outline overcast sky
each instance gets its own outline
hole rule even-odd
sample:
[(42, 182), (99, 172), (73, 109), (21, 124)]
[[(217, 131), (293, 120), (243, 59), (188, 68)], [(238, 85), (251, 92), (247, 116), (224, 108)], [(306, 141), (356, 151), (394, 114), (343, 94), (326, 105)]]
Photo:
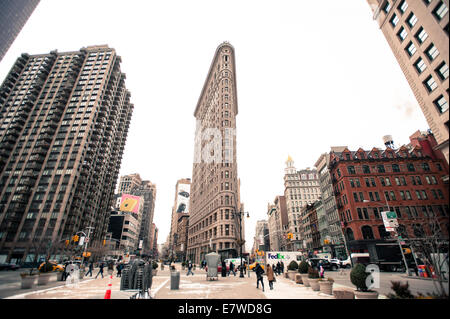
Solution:
[(121, 70), (127, 74), (126, 85), (135, 106), (119, 175), (134, 173), (157, 184), (155, 215), (154, 221), (159, 229), (159, 243), (164, 243), (170, 230), (170, 217), (175, 198), (175, 184), (178, 179), (191, 177), (192, 171), (195, 125), (194, 110), (217, 46), (224, 41), (228, 41), (235, 47), (238, 106), (237, 127), (237, 149), (238, 175), (241, 180), (241, 199), (251, 217), (246, 222), (247, 249), (253, 244), (256, 221), (266, 219), (267, 204), (284, 193), (283, 177), (286, 158), (291, 154), (297, 169), (313, 167), (320, 154), (330, 151), (330, 146), (348, 145), (350, 149), (383, 147), (382, 135), (392, 135), (396, 146), (409, 143), (408, 137), (417, 130), (426, 130), (428, 126), (407, 82), (376, 22), (372, 20), (372, 12), (365, 0), (277, 1), (248, 0), (159, 1), (42, 0), (0, 64), (1, 82), (20, 53), (41, 54), (56, 49), (60, 52), (76, 50), (89, 45), (107, 44), (115, 49), (122, 58)]

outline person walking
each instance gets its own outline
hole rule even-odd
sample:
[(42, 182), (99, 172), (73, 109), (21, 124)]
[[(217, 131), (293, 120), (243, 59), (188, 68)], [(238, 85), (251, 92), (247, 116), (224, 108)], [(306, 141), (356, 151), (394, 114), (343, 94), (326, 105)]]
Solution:
[(99, 271), (96, 276), (95, 279), (97, 279), (98, 275), (100, 275), (101, 273), (102, 279), (104, 277), (103, 274), (104, 263), (102, 261), (99, 266)]
[(222, 277), (226, 277), (227, 275), (227, 271), (226, 262), (224, 261), (222, 261), (222, 266), (221, 271)]
[(259, 262), (258, 264), (257, 262), (255, 271), (257, 276), (257, 284), (256, 288), (259, 289), (259, 282), (261, 282), (262, 290), (264, 293), (264, 286), (263, 277), (264, 271), (260, 265)]
[(186, 276), (188, 276), (190, 274), (194, 275), (194, 273), (192, 271), (193, 266), (191, 261), (188, 261), (188, 271)]
[(320, 278), (324, 278), (324, 269), (322, 261), (320, 261), (319, 266), (319, 272)]
[(235, 275), (233, 276), (236, 276), (236, 272), (234, 270), (234, 263), (230, 261), (230, 268), (229, 266), (230, 270), (230, 274), (231, 272)]
[(276, 265), (276, 271), (277, 275), (280, 275), (281, 271), (281, 265), (279, 260)]
[(282, 260), (280, 263), (281, 268), (280, 266), (281, 274), (285, 273), (284, 272), (284, 264)]
[(92, 272), (94, 267), (93, 266), (93, 262), (91, 261), (90, 265), (89, 263), (89, 268), (87, 273), (85, 275), (86, 277), (89, 273), (91, 278), (92, 276)]
[(121, 277), (121, 273), (123, 268), (123, 264), (121, 262), (116, 266), (117, 272), (117, 277)]
[(68, 276), (67, 268), (68, 264), (68, 262), (66, 262), (64, 268), (63, 274), (62, 277), (62, 281), (66, 281), (66, 280)]
[(273, 269), (269, 263), (267, 266), (267, 272), (266, 270), (267, 278), (268, 282), (269, 280), (269, 284), (270, 290), (273, 290), (273, 283), (275, 280), (274, 272)]

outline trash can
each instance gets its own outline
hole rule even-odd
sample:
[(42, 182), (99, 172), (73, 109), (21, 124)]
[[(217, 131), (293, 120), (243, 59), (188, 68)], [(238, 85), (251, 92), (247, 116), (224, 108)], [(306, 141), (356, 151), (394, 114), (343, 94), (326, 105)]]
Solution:
[(179, 289), (180, 277), (180, 272), (178, 271), (171, 271), (170, 277), (171, 279), (171, 290), (175, 290)]

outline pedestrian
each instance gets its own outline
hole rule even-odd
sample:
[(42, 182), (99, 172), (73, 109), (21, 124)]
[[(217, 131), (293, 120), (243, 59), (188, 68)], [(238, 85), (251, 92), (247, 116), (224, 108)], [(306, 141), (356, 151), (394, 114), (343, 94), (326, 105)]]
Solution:
[(64, 268), (63, 274), (62, 277), (62, 281), (66, 281), (66, 280), (68, 276), (67, 268), (68, 264), (68, 262), (66, 262)]
[(188, 261), (188, 271), (186, 276), (188, 276), (190, 274), (194, 275), (194, 273), (192, 271), (193, 266), (191, 261)]
[(324, 269), (322, 261), (320, 261), (319, 264), (319, 272), (320, 278), (324, 278)]
[(120, 261), (116, 267), (117, 271), (117, 277), (121, 277), (121, 273), (123, 265)]
[(236, 276), (236, 272), (234, 270), (234, 263), (230, 261), (230, 267), (229, 265), (230, 273), (232, 272), (234, 275), (235, 276)]
[(91, 263), (89, 265), (89, 269), (87, 273), (85, 275), (86, 277), (89, 273), (91, 278), (92, 277), (92, 273), (94, 266), (93, 268), (93, 263), (91, 260)]
[(281, 268), (280, 266), (281, 274), (285, 273), (284, 272), (284, 264), (281, 260), (280, 264)]
[(281, 272), (281, 265), (279, 260), (276, 265), (276, 271), (279, 276)]
[(227, 271), (226, 262), (224, 261), (222, 261), (222, 267), (221, 269), (222, 277), (226, 277), (227, 275)]
[(247, 271), (247, 266), (246, 261), (244, 261), (243, 265), (243, 269), (245, 276)]
[(99, 266), (99, 271), (96, 276), (95, 279), (97, 279), (98, 275), (100, 275), (101, 273), (102, 279), (104, 277), (103, 274), (104, 263), (102, 261)]
[(269, 283), (270, 290), (273, 290), (273, 283), (275, 280), (274, 272), (273, 269), (269, 263), (267, 266), (267, 270), (266, 272)]
[(264, 271), (260, 265), (259, 262), (258, 264), (257, 262), (255, 271), (257, 276), (257, 287), (255, 288), (259, 289), (259, 282), (261, 282), (262, 288), (263, 293), (264, 291), (264, 286), (263, 277)]

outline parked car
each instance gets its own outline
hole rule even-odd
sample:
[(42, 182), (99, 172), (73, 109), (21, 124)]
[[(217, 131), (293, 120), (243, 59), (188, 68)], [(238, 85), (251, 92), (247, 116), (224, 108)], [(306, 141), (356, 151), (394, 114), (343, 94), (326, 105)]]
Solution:
[[(251, 270), (255, 271), (256, 263), (256, 262), (254, 263), (249, 265), (249, 270)], [(260, 265), (264, 271), (264, 264), (260, 263)]]
[(322, 265), (325, 270), (330, 270), (334, 271), (338, 269), (339, 268), (339, 264), (326, 259), (318, 258), (310, 258), (306, 261), (314, 268), (319, 268), (319, 263), (322, 262)]
[(1, 263), (0, 266), (0, 270), (12, 270), (14, 271), (20, 268), (20, 266), (16, 264), (12, 263)]
[(349, 256), (348, 258), (344, 260), (340, 260), (340, 267), (343, 268), (351, 268), (352, 266), (351, 261)]

